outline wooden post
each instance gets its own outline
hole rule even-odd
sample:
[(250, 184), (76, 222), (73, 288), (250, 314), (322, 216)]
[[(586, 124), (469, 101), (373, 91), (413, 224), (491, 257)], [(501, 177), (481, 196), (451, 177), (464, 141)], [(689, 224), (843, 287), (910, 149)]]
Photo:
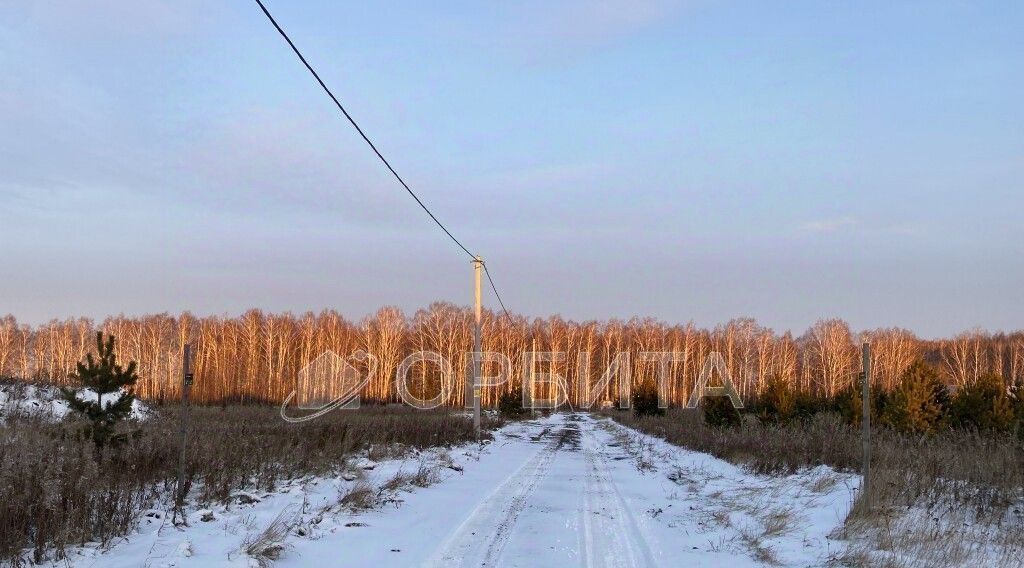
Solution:
[(481, 438), (481, 361), (482, 339), (481, 282), (481, 270), (484, 262), (480, 256), (476, 256), (473, 262), (474, 268), (475, 294), (475, 318), (474, 341), (473, 370), (473, 411), (474, 427), (477, 440)]
[(871, 358), (869, 343), (864, 342), (862, 346), (862, 362), (863, 366), (862, 381), (862, 432), (863, 454), (862, 477), (862, 493), (865, 505), (870, 508), (870, 495), (869, 491), (870, 477), (871, 445), (871, 427), (870, 380)]
[(529, 387), (524, 387), (524, 391), (529, 392), (530, 407), (532, 416), (536, 416), (537, 412), (535, 406), (534, 401), (536, 393), (535, 386), (535, 367), (536, 363), (535, 359), (536, 351), (536, 337), (532, 338), (531, 356), (530, 379)]
[(182, 390), (182, 411), (180, 425), (180, 453), (175, 496), (175, 519), (182, 506), (185, 495), (184, 481), (185, 477), (186, 449), (189, 413), (190, 413), (189, 398), (190, 391), (193, 381), (193, 370), (192, 359), (193, 353), (191, 344), (187, 343), (184, 346), (182, 362), (183, 379)]

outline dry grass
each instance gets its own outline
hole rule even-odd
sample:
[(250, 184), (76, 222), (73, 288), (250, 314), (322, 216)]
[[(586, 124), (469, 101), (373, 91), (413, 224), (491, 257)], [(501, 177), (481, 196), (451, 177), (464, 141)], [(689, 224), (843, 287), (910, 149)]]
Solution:
[[(839, 536), (852, 544), (839, 563), (852, 566), (924, 567), (974, 564), (1020, 566), (1024, 557), (1024, 445), (1011, 436), (947, 430), (932, 436), (914, 436), (882, 428), (873, 431), (873, 481), (866, 495), (858, 496)], [(819, 414), (808, 421), (779, 426), (748, 422), (738, 429), (708, 428), (697, 411), (671, 410), (666, 416), (638, 418), (624, 411), (607, 413), (619, 422), (693, 450), (705, 452), (763, 474), (787, 474), (822, 464), (844, 471), (858, 472), (861, 464), (861, 432), (832, 414)], [(782, 529), (782, 518), (762, 517), (763, 534), (750, 534), (751, 542)], [(836, 482), (827, 476), (815, 479), (809, 489), (820, 492)]]
[(783, 535), (791, 530), (793, 518), (795, 514), (793, 510), (787, 507), (777, 507), (766, 511), (759, 517), (762, 524), (762, 538), (771, 538)]
[(268, 568), (278, 559), (288, 546), (286, 540), (293, 527), (297, 524), (298, 514), (289, 508), (284, 508), (266, 528), (257, 533), (251, 533), (245, 537), (240, 548), (240, 552), (253, 559), (260, 568)]
[[(178, 427), (181, 408), (165, 405), (151, 420), (131, 425), (135, 433), (123, 446), (95, 454), (92, 443), (80, 437), (75, 422), (51, 423), (33, 417), (5, 418), (0, 425), (0, 565), (63, 558), (66, 548), (94, 541), (104, 545), (134, 528), (140, 510), (165, 504), (173, 489), (179, 456)], [(337, 474), (350, 456), (371, 454), (379, 459), (417, 448), (454, 445), (475, 439), (471, 421), (444, 411), (428, 412), (399, 407), (371, 407), (353, 411), (336, 411), (308, 423), (290, 424), (282, 421), (273, 407), (193, 407), (186, 468), (186, 486), (191, 488), (190, 503), (194, 506), (226, 502), (240, 490), (272, 491), (283, 481), (309, 475)], [(491, 428), (497, 423), (488, 419), (484, 426)]]
[(438, 471), (439, 465), (432, 465), (425, 461), (421, 461), (416, 470), (411, 472), (402, 470), (397, 471), (393, 476), (381, 485), (378, 494), (393, 493), (414, 488), (423, 488), (428, 487), (438, 482), (440, 478)]
[(379, 503), (379, 494), (377, 489), (366, 479), (359, 479), (347, 490), (340, 496), (339, 503), (343, 506), (355, 510), (364, 510), (373, 508)]
[(437, 483), (440, 479), (437, 469), (424, 462), (421, 462), (416, 472), (411, 476), (410, 483), (412, 485), (419, 488), (425, 488)]
[(709, 427), (704, 422), (699, 412), (671, 408), (663, 417), (636, 417), (631, 413), (614, 411), (606, 414), (623, 424), (662, 438), (671, 443), (709, 454), (746, 467), (755, 473), (770, 474), (786, 474), (824, 463), (841, 470), (853, 470), (860, 467), (861, 460), (859, 434), (837, 416), (823, 414), (815, 416), (810, 422), (778, 427), (745, 420), (742, 428), (726, 429)]

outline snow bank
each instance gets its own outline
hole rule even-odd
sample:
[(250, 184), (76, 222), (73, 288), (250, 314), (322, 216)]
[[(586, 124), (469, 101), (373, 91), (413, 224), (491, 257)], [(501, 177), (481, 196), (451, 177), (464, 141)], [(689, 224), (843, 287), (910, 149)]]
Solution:
[[(62, 399), (59, 388), (51, 385), (37, 385), (18, 383), (0, 384), (0, 416), (18, 415), (23, 416), (38, 416), (55, 420), (63, 419), (71, 411), (66, 401)], [(141, 420), (147, 418), (151, 412), (143, 402), (135, 400), (132, 407), (131, 418)], [(80, 389), (77, 393), (77, 397), (81, 400), (97, 401), (98, 395), (90, 389)], [(116, 394), (108, 394), (103, 397), (104, 407), (110, 406), (116, 399)]]

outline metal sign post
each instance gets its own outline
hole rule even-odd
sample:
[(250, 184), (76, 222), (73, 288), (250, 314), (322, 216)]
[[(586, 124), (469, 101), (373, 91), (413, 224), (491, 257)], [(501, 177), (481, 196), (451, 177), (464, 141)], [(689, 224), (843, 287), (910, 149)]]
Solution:
[(871, 451), (871, 430), (870, 419), (871, 415), (870, 400), (870, 379), (871, 357), (869, 343), (864, 342), (862, 346), (862, 362), (863, 366), (862, 381), (862, 441), (863, 445), (862, 486), (862, 493), (865, 505), (870, 509), (870, 495), (869, 491)]
[(180, 426), (180, 454), (175, 495), (175, 521), (182, 506), (185, 495), (184, 481), (185, 475), (186, 451), (189, 413), (190, 415), (189, 396), (194, 377), (193, 372), (193, 352), (191, 344), (186, 343), (183, 350), (182, 367), (183, 372), (181, 421)]

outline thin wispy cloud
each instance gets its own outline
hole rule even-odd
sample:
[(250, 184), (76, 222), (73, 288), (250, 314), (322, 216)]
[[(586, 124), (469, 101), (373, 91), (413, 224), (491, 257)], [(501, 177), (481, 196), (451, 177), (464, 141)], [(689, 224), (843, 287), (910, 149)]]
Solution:
[(57, 35), (66, 38), (97, 38), (108, 37), (112, 34), (119, 36), (149, 37), (156, 36), (165, 37), (193, 33), (200, 22), (204, 21), (211, 11), (209, 5), (195, 0), (34, 0), (30, 2), (22, 2), (0, 5), (0, 14), (27, 22), (41, 32)]
[(684, 2), (676, 0), (644, 0), (638, 1), (605, 0), (597, 2), (581, 1), (564, 3), (554, 6), (546, 4), (543, 10), (530, 15), (535, 25), (531, 34), (537, 42), (558, 42), (562, 45), (569, 43), (581, 47), (589, 47), (629, 36), (672, 16), (685, 6)]
[(830, 233), (852, 228), (859, 225), (858, 219), (852, 216), (844, 216), (842, 217), (821, 219), (805, 223), (800, 226), (801, 230), (808, 232), (821, 233)]
[(214, 122), (196, 138), (175, 149), (174, 161), (166, 171), (175, 178), (172, 183), (203, 202), (244, 212), (273, 211), (317, 216), (325, 215), (353, 224), (391, 224), (407, 217), (401, 194), (391, 190), (390, 180), (369, 166), (370, 160), (362, 148), (349, 146), (341, 138), (331, 122), (319, 120), (316, 114), (297, 109), (281, 110), (251, 109)]
[(482, 22), (478, 17), (470, 21), (457, 14), (453, 20), (457, 32), (477, 43), (509, 51), (512, 57), (523, 58), (531, 64), (563, 63), (583, 56), (596, 49), (639, 36), (654, 26), (670, 23), (697, 2), (681, 0), (605, 0), (595, 1), (574, 0), (556, 3), (532, 1), (509, 3), (498, 8), (486, 10)]

